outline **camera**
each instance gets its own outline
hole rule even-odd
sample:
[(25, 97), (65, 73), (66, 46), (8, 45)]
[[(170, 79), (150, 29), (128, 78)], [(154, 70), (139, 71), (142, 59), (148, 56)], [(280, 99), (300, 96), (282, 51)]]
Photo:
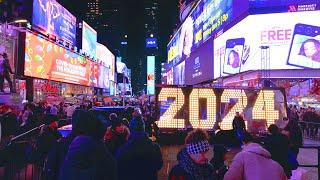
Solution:
[(303, 24), (296, 24), (295, 29), (295, 34), (302, 34), (308, 36), (314, 37), (318, 35), (319, 35), (320, 29), (320, 28), (315, 26)]

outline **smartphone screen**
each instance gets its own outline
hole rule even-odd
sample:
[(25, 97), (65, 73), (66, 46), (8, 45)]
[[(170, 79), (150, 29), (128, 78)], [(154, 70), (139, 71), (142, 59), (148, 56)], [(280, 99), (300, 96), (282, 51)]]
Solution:
[(296, 66), (304, 68), (320, 68), (320, 27), (303, 24), (296, 24), (295, 27), (293, 36), (288, 57), (287, 63), (290, 65)]
[(234, 74), (239, 73), (240, 69), (244, 46), (245, 40), (244, 38), (238, 38), (236, 39), (230, 39), (226, 41), (226, 45), (224, 61), (223, 72), (227, 74)]

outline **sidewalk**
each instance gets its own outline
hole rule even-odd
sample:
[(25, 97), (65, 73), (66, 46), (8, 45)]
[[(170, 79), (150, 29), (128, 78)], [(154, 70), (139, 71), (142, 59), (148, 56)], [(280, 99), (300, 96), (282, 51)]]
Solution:
[[(316, 165), (318, 160), (318, 153), (316, 149), (300, 149), (298, 157), (298, 160), (299, 164), (310, 165)], [(317, 168), (311, 168), (303, 167), (299, 167), (297, 170), (293, 171), (293, 175), (291, 179), (292, 180), (298, 180), (302, 179), (311, 180), (318, 180), (318, 172)], [(316, 141), (308, 139), (304, 139), (304, 145), (307, 146), (320, 146), (320, 141)]]

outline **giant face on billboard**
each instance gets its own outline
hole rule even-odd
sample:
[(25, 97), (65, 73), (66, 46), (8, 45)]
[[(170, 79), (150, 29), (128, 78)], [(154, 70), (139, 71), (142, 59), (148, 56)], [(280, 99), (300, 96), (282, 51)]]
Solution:
[(320, 21), (315, 21), (314, 17), (320, 17), (320, 11), (312, 11), (308, 12), (280, 13), (271, 14), (251, 15), (246, 18), (214, 40), (214, 78), (251, 70), (270, 69), (290, 69), (313, 68), (320, 68), (320, 27)]
[(26, 32), (25, 59), (25, 64), (24, 75), (37, 78), (45, 79), (62, 82), (77, 84), (87, 86), (91, 86), (98, 87), (99, 77), (105, 76), (99, 72), (99, 64), (95, 62), (90, 61), (83, 57), (53, 43), (33, 34)]
[(33, 25), (39, 27), (48, 34), (52, 34), (58, 37), (70, 42), (71, 43), (76, 44), (76, 17), (74, 16), (67, 10), (62, 6), (55, 0), (34, 0), (33, 3), (33, 14), (32, 19)]
[(83, 52), (89, 55), (90, 57), (95, 58), (96, 58), (96, 52), (97, 36), (97, 32), (91, 27), (86, 23), (83, 20), (82, 27), (82, 48)]

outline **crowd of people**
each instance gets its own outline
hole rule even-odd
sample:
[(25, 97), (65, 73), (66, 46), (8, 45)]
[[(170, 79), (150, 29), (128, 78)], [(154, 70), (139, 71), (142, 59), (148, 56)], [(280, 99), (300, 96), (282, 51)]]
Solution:
[(320, 112), (318, 111), (313, 107), (308, 107), (306, 108), (302, 107), (298, 108), (297, 106), (289, 106), (289, 118), (293, 120), (294, 121), (299, 122), (300, 125), (303, 132), (306, 136), (310, 138), (315, 139), (320, 137), (318, 133), (319, 132), (320, 124)]
[[(50, 106), (44, 103), (33, 104), (26, 103), (22, 111), (16, 111), (5, 104), (0, 106), (2, 139), (0, 158), (0, 164), (5, 165), (15, 154), (6, 149), (8, 142), (12, 142), (12, 137), (38, 127), (35, 131), (23, 137), (27, 139), (31, 137), (35, 138), (34, 144), (25, 151), (23, 159), (29, 163), (37, 163), (42, 165), (42, 178), (47, 179), (115, 179), (123, 180), (132, 179), (157, 179), (158, 171), (163, 167), (163, 158), (160, 146), (155, 141), (159, 134), (156, 124), (156, 107), (154, 103), (136, 104), (128, 104), (126, 108), (127, 113), (124, 117), (114, 113), (105, 118), (108, 123), (103, 123), (92, 111), (92, 104), (81, 105), (67, 104), (62, 104)], [(239, 112), (234, 117), (232, 134), (239, 140), (242, 150), (233, 159), (231, 165), (225, 164), (226, 157), (229, 150), (222, 144), (212, 144), (212, 135), (208, 135), (206, 131), (199, 129), (195, 129), (189, 132), (185, 139), (185, 144), (177, 156), (178, 164), (170, 169), (168, 179), (172, 180), (215, 179), (290, 179), (292, 171), (298, 167), (297, 156), (299, 152), (299, 148), (302, 144), (302, 135), (294, 106), (289, 111), (289, 118), (283, 118), (268, 127), (268, 134), (264, 137), (254, 137), (246, 131), (244, 120)], [(62, 137), (57, 128), (72, 123), (72, 131), (68, 136)], [(209, 151), (213, 151), (213, 157), (209, 159)], [(307, 110), (302, 117), (309, 116), (305, 114), (311, 111)]]

